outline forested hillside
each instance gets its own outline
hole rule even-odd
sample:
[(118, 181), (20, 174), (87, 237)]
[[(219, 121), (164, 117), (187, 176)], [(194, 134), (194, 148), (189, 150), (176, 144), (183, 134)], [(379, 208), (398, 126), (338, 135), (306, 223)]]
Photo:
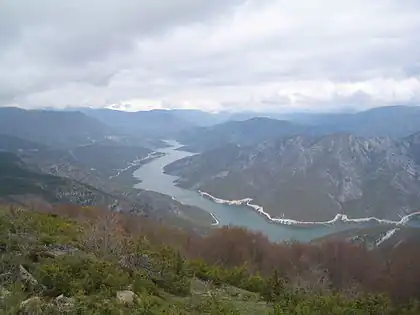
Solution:
[(209, 236), (203, 237), (156, 223), (133, 215), (112, 213), (89, 207), (61, 206), (39, 213), (14, 207), (3, 206), (0, 211), (0, 256), (0, 306), (3, 314), (234, 314), (262, 314), (281, 315), (327, 314), (418, 315), (420, 308), (415, 300), (420, 298), (420, 269), (415, 265), (420, 257), (420, 249), (417, 244), (404, 244), (385, 251), (370, 251), (364, 247), (342, 243), (321, 243), (317, 245), (287, 244), (269, 243), (266, 237), (238, 229), (227, 228), (214, 230)]

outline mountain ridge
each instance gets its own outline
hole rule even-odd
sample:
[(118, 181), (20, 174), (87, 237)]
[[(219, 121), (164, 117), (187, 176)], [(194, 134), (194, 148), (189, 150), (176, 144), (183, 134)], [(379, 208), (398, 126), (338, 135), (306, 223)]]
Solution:
[(176, 140), (186, 145), (185, 147), (189, 150), (199, 152), (215, 148), (222, 145), (230, 143), (242, 145), (249, 145), (258, 143), (262, 141), (271, 140), (278, 138), (300, 134), (313, 134), (317, 132), (315, 128), (284, 120), (279, 120), (266, 117), (254, 117), (244, 121), (230, 121), (219, 124), (213, 126), (192, 128), (181, 132), (175, 136)]
[[(195, 152), (201, 152), (228, 143), (236, 143), (246, 145), (254, 144), (267, 140), (299, 134), (320, 136), (335, 133), (349, 133), (364, 137), (387, 137), (398, 140), (420, 131), (420, 106), (388, 106), (352, 113), (331, 113), (327, 114), (317, 113), (278, 114), (274, 113), (249, 113), (245, 115), (232, 115), (228, 121), (211, 126), (189, 128), (178, 133), (175, 138), (185, 145), (184, 149)], [(389, 126), (392, 121), (392, 127)]]
[(418, 193), (420, 186), (420, 167), (408, 152), (407, 142), (397, 142), (388, 138), (365, 138), (346, 133), (336, 134), (318, 137), (300, 135), (266, 142), (251, 146), (228, 145), (177, 161), (167, 166), (165, 171), (180, 178), (176, 181), (181, 187), (201, 190), (222, 199), (233, 200), (251, 198), (273, 216), (308, 221), (329, 220), (340, 212), (354, 218), (373, 216), (380, 218), (398, 219), (406, 214), (416, 211), (420, 201)]

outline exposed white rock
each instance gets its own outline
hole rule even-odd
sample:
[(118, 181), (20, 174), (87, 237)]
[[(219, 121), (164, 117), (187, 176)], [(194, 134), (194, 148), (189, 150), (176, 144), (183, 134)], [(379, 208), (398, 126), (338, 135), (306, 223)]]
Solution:
[(310, 227), (316, 225), (329, 225), (341, 223), (348, 224), (372, 223), (382, 225), (380, 224), (394, 226), (408, 225), (413, 218), (420, 216), (420, 212), (412, 213), (406, 216), (402, 217), (400, 221), (396, 221), (381, 219), (374, 217), (359, 218), (355, 219), (350, 219), (347, 215), (341, 214), (337, 214), (332, 220), (326, 221), (300, 221), (291, 219), (277, 218), (272, 218), (271, 215), (264, 211), (263, 207), (252, 203), (252, 198), (246, 198), (239, 200), (226, 200), (215, 197), (205, 192), (199, 191), (202, 196), (207, 198), (217, 203), (230, 205), (247, 206), (251, 208), (267, 218), (270, 221), (274, 223), (289, 225), (295, 225), (304, 227), (306, 226)]
[(25, 268), (21, 265), (19, 265), (19, 273), (20, 279), (24, 282), (25, 282), (29, 283), (33, 285), (37, 285), (38, 283), (38, 282)]
[(75, 302), (74, 298), (70, 298), (65, 296), (62, 294), (55, 298), (54, 303), (59, 311), (62, 312), (67, 312), (71, 311), (74, 307), (75, 306)]
[(135, 299), (136, 295), (133, 291), (127, 290), (123, 290), (125, 291), (117, 291), (116, 296), (117, 300), (121, 303), (126, 304), (133, 304)]
[(398, 228), (394, 228), (394, 229), (387, 231), (387, 233), (381, 238), (377, 241), (375, 245), (376, 245), (376, 247), (380, 246), (383, 243), (388, 240), (399, 230)]

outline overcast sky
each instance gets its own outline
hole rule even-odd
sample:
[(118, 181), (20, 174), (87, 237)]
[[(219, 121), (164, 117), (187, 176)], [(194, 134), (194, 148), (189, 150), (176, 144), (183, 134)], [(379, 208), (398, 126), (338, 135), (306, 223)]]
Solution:
[(0, 106), (18, 106), (26, 108), (76, 106), (113, 107), (136, 109), (159, 108), (199, 108), (207, 110), (231, 109), (280, 110), (338, 110), (352, 108), (360, 109), (393, 104), (420, 104), (420, 1), (414, 0), (155, 0), (76, 0), (67, 1), (47, 0), (1, 0), (0, 5)]

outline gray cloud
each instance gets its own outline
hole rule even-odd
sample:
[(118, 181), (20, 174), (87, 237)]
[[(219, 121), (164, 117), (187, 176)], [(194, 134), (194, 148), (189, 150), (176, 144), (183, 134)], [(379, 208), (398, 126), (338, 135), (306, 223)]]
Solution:
[(290, 1), (278, 0), (215, 0), (211, 1), (183, 0), (113, 0), (65, 1), (43, 0), (37, 1), (5, 0), (0, 6), (0, 105), (16, 105), (24, 107), (103, 106), (131, 104), (134, 108), (170, 107), (214, 109), (227, 108), (260, 108), (300, 110), (307, 108), (327, 109), (340, 106), (364, 108), (397, 103), (417, 103), (420, 99), (420, 34), (420, 5), (418, 1), (380, 0), (365, 1), (307, 0)]

